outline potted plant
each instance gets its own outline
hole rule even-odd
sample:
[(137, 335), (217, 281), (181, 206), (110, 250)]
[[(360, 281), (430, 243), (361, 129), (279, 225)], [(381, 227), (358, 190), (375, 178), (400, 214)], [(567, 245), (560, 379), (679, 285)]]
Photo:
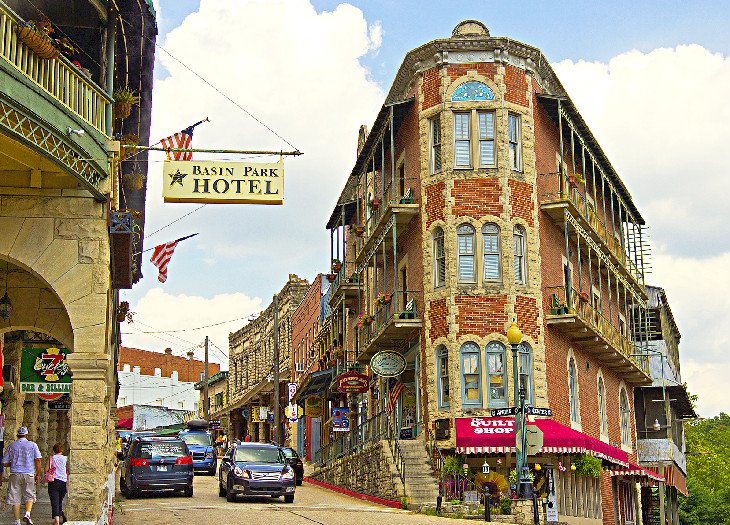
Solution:
[(51, 36), (54, 30), (51, 23), (47, 20), (35, 21), (21, 22), (16, 29), (18, 39), (29, 48), (40, 58), (50, 60), (57, 59), (60, 53), (55, 46)]
[(117, 321), (121, 323), (126, 319), (129, 312), (129, 304), (126, 300), (119, 303), (117, 310)]
[(332, 268), (333, 272), (338, 272), (341, 270), (342, 266), (342, 262), (338, 259), (333, 259), (332, 264)]
[(360, 314), (359, 318), (358, 323), (357, 322), (358, 327), (366, 326), (370, 325), (373, 321), (373, 317), (371, 315), (367, 314)]
[(134, 154), (131, 148), (125, 146), (136, 146), (139, 141), (138, 135), (131, 133), (120, 136), (120, 141), (120, 153), (119, 151), (120, 161), (125, 160), (129, 156)]
[(336, 274), (333, 272), (329, 273), (328, 273), (326, 277), (329, 282), (334, 282), (336, 278)]
[(580, 299), (584, 301), (585, 302), (589, 302), (590, 298), (590, 297), (587, 291), (581, 291), (579, 294)]
[(391, 294), (386, 292), (387, 293), (383, 293), (379, 294), (377, 300), (376, 298), (376, 303), (380, 305), (385, 305), (390, 304), (392, 298)]
[(377, 197), (372, 197), (368, 203), (369, 207), (373, 209), (377, 209), (378, 208), (380, 203), (380, 199)]
[(125, 88), (126, 89), (118, 89), (113, 92), (114, 104), (114, 110), (115, 118), (122, 120), (127, 118), (131, 113), (132, 106), (140, 103), (140, 97), (136, 91)]
[(597, 457), (585, 454), (579, 454), (574, 459), (571, 465), (571, 470), (574, 465), (576, 473), (584, 476), (597, 478), (600, 477), (602, 469), (602, 460)]
[(361, 237), (364, 233), (364, 227), (359, 225), (357, 226), (355, 226), (354, 231), (355, 235), (359, 237)]
[(339, 358), (343, 356), (344, 355), (344, 351), (342, 347), (335, 347), (333, 354), (335, 358)]
[(575, 175), (569, 175), (568, 178), (568, 182), (571, 187), (577, 187), (577, 183), (578, 181)]

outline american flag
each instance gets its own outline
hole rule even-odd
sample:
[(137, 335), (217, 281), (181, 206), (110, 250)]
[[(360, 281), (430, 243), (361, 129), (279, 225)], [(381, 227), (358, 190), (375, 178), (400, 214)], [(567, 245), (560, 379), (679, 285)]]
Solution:
[(180, 160), (187, 161), (192, 160), (192, 152), (188, 151), (184, 152), (176, 151), (169, 151), (169, 149), (189, 149), (191, 146), (194, 126), (191, 126), (181, 131), (161, 140), (162, 147), (167, 149), (166, 154), (168, 160)]
[(398, 399), (401, 395), (404, 389), (404, 385), (400, 381), (396, 380), (394, 384), (391, 385), (390, 391), (388, 396), (388, 400), (386, 406), (388, 412), (392, 412)]
[(180, 240), (166, 243), (159, 245), (154, 248), (153, 254), (150, 260), (159, 270), (158, 279), (162, 284), (167, 281), (167, 266), (179, 241)]

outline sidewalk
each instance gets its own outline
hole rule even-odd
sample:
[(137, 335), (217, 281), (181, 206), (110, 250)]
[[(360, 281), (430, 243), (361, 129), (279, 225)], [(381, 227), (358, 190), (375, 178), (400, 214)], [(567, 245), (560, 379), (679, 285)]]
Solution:
[[(51, 506), (46, 485), (39, 485), (37, 491), (37, 502), (34, 504), (31, 516), (35, 524), (39, 524), (44, 525), (52, 521), (51, 514)], [(12, 508), (6, 504), (4, 498), (0, 504), (0, 525), (13, 525), (15, 522), (12, 512)], [(24, 512), (24, 507), (21, 506), (21, 516)], [(64, 501), (64, 508), (67, 501), (67, 497)]]

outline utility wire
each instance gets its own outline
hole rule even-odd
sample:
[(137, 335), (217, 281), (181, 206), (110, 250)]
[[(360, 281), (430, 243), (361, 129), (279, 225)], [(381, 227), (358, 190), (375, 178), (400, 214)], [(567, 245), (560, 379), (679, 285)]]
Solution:
[(141, 332), (147, 334), (160, 333), (173, 333), (191, 331), (217, 326), (228, 323), (245, 319), (248, 317), (241, 317), (233, 319), (212, 324), (191, 328), (171, 330), (162, 330), (154, 332), (150, 331)]
[(165, 229), (177, 222), (198, 211), (208, 204), (203, 204), (195, 209), (183, 215), (169, 223), (146, 235), (145, 238), (149, 239), (148, 238)]

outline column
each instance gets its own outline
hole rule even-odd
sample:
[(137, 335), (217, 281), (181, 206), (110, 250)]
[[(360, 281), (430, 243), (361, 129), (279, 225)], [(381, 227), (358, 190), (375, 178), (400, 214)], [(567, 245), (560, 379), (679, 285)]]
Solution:
[(38, 413), (37, 426), (35, 436), (35, 440), (39, 448), (41, 453), (44, 457), (49, 456), (52, 449), (53, 443), (48, 441), (48, 417), (49, 419), (48, 403), (43, 400), (39, 400), (38, 405)]
[(53, 446), (57, 443), (57, 427), (58, 411), (54, 411), (48, 410), (48, 416), (46, 436), (46, 444), (50, 452)]

